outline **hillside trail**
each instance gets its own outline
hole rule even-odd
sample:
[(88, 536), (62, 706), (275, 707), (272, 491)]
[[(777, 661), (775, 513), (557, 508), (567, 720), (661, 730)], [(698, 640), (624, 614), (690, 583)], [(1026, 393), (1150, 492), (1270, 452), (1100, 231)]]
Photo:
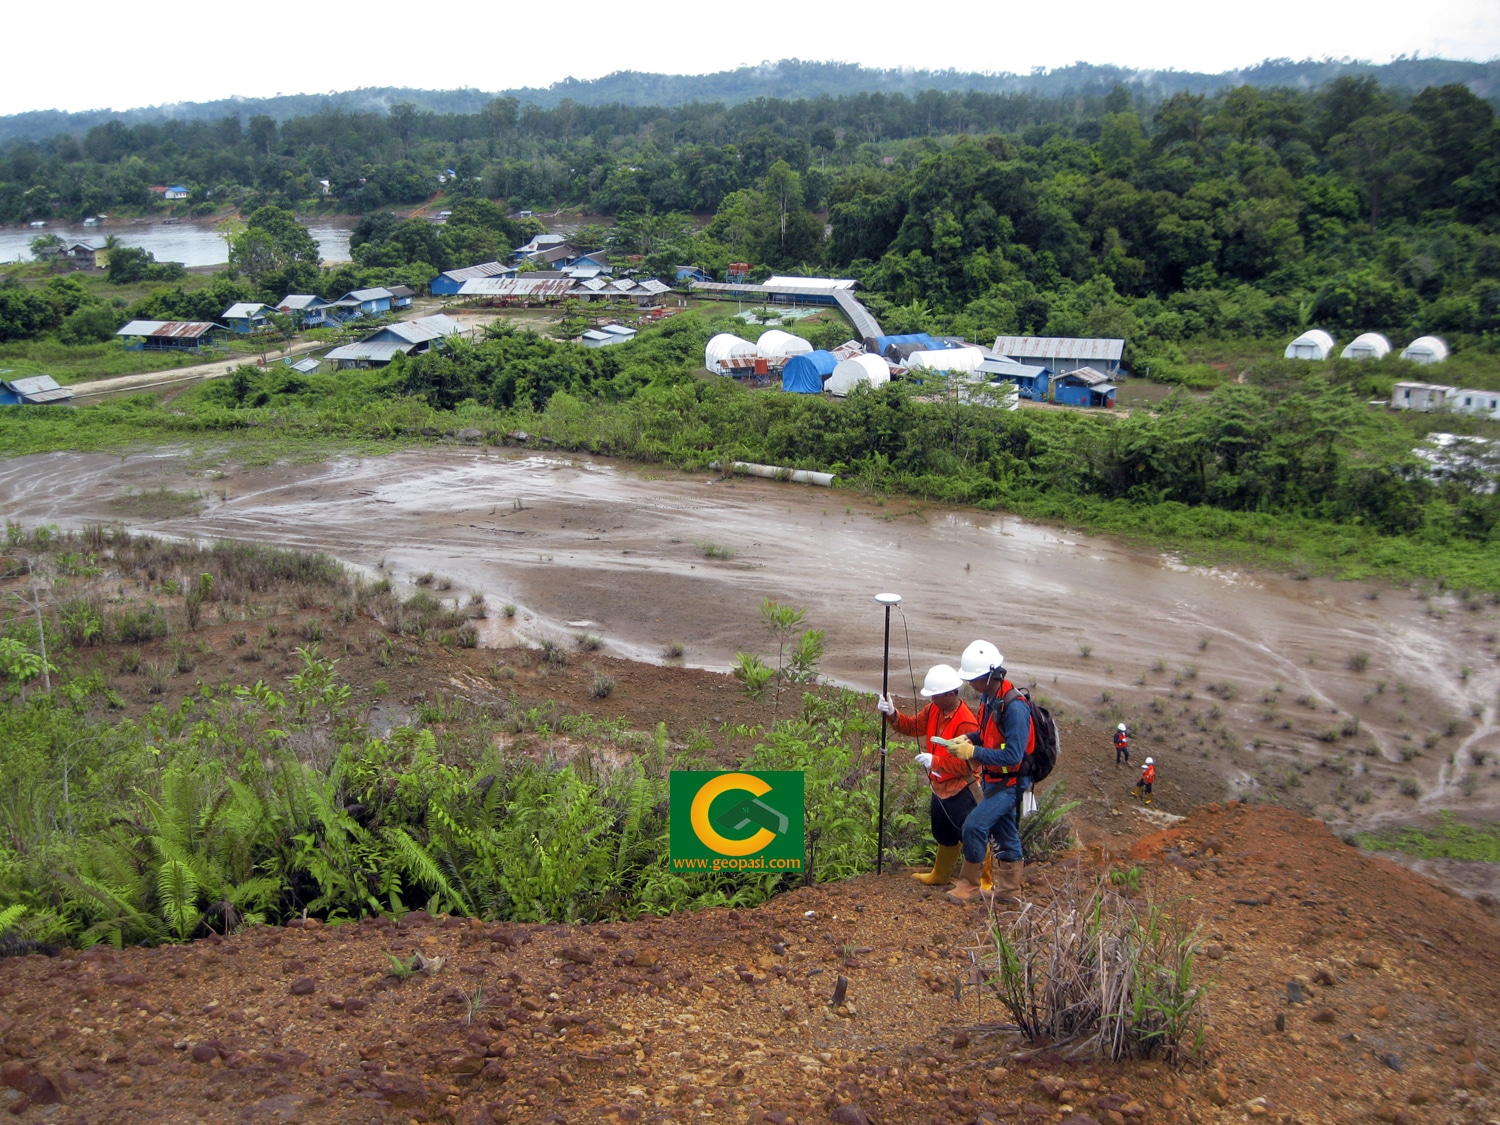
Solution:
[[(1200, 926), (1196, 980), (1205, 985), (1209, 1030), (1197, 1061), (1176, 1067), (1159, 1058), (1110, 1063), (1020, 1041), (995, 995), (974, 984), (975, 957), (993, 948), (988, 927), (1014, 917), (950, 904), (900, 871), (796, 890), (753, 910), (719, 910), (591, 925), (520, 925), (424, 915), (327, 927), (312, 920), (155, 949), (94, 950), (0, 960), (0, 1034), (9, 1107), (19, 1121), (82, 1122), (596, 1122), (875, 1123), (1068, 1122), (1072, 1125), (1213, 1123), (1490, 1122), (1500, 1110), (1492, 1080), (1500, 1055), (1500, 928), (1470, 903), (1406, 871), (1341, 844), (1319, 823), (1276, 808), (1213, 804), (1111, 856), (1090, 848), (1028, 869), (1026, 896), (1038, 905), (1089, 886), (1112, 870), (1139, 867), (1141, 905), (1153, 902)], [(388, 959), (417, 953), (444, 960), (439, 972), (396, 980)]]

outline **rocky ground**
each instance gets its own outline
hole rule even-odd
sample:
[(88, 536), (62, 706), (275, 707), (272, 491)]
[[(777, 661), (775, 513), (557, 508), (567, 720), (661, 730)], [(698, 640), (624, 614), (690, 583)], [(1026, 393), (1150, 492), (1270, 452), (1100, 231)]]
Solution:
[[(659, 1121), (949, 1123), (1002, 1121), (1141, 1122), (1488, 1122), (1500, 1115), (1491, 1077), (1500, 1055), (1500, 927), (1462, 897), (1336, 841), (1320, 824), (1279, 809), (1216, 804), (1137, 842), (1121, 863), (1144, 868), (1142, 889), (1202, 922), (1200, 977), (1212, 985), (1210, 1031), (1199, 1063), (1073, 1061), (984, 1028), (1004, 1021), (1000, 1006), (971, 987), (954, 996), (990, 921), (984, 909), (956, 907), (899, 872), (797, 891), (750, 911), (720, 911), (599, 926), (516, 926), (412, 914), (395, 924), (265, 927), (183, 946), (13, 958), (0, 964), (0, 1035), (7, 1106), (21, 1121), (88, 1122)], [(1095, 848), (1029, 871), (1028, 896), (1042, 903), (1063, 883), (1111, 863)], [(420, 953), (434, 968), (398, 980), (390, 965)]]

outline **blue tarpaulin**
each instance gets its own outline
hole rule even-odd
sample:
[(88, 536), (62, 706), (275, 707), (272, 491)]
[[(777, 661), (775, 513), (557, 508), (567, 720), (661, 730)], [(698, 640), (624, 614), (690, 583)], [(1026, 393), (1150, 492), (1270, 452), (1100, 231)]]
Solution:
[(829, 351), (817, 350), (795, 356), (787, 362), (782, 375), (782, 390), (787, 392), (817, 394), (822, 392), (824, 379), (831, 375), (838, 363), (837, 358)]

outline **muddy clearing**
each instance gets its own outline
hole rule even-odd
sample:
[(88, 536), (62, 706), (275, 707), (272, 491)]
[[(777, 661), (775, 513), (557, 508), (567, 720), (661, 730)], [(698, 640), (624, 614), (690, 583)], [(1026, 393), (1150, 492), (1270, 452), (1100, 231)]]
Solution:
[[(827, 631), (826, 676), (869, 690), (879, 685), (881, 618), (871, 595), (890, 588), (906, 599), (893, 625), (893, 681), (911, 694), (907, 642), (916, 678), (979, 634), (995, 640), (1013, 672), (1068, 718), (1097, 727), (1124, 720), (1135, 728), (1135, 762), (1154, 754), (1161, 772), (1217, 776), (1224, 795), (1269, 799), (1317, 813), (1335, 826), (1371, 827), (1413, 822), (1450, 808), (1473, 818), (1500, 816), (1499, 672), (1495, 600), (1436, 590), (1324, 581), (1190, 565), (1149, 549), (1030, 524), (1009, 516), (755, 480), (726, 480), (582, 457), (453, 447), (304, 465), (211, 468), (172, 453), (37, 455), (0, 466), (0, 507), (10, 519), (72, 527), (120, 519), (122, 496), (161, 489), (202, 494), (196, 514), (126, 518), (133, 530), (188, 537), (234, 537), (322, 551), (403, 584), (430, 572), (460, 597), (475, 589), (520, 608), (512, 624), (496, 613), (484, 628), (485, 645), (595, 633), (612, 655), (658, 661), (666, 643), (683, 644), (689, 664), (723, 670), (738, 651), (769, 649), (757, 612), (763, 597), (807, 608), (807, 624)], [(1103, 744), (1066, 749), (1110, 759)]]

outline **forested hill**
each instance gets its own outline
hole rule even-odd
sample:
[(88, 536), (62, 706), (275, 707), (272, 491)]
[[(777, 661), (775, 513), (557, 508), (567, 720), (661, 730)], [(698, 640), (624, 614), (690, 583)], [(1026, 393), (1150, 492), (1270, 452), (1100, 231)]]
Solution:
[(65, 133), (80, 134), (111, 119), (134, 125), (173, 120), (218, 120), (233, 114), (269, 116), (282, 121), (331, 109), (353, 112), (385, 112), (394, 104), (409, 103), (421, 111), (442, 114), (476, 114), (493, 96), (514, 97), (520, 104), (554, 108), (567, 99), (581, 105), (681, 106), (701, 101), (735, 105), (760, 96), (793, 99), (873, 93), (914, 95), (922, 91), (1005, 93), (1055, 97), (1077, 93), (1103, 93), (1122, 84), (1153, 102), (1180, 92), (1213, 92), (1237, 86), (1316, 88), (1342, 75), (1371, 75), (1387, 89), (1417, 91), (1429, 86), (1464, 85), (1481, 98), (1500, 103), (1500, 59), (1483, 62), (1412, 58), (1377, 64), (1351, 60), (1267, 60), (1254, 67), (1214, 74), (1185, 71), (1152, 71), (1119, 66), (1083, 64), (1026, 74), (874, 69), (846, 63), (787, 60), (699, 76), (620, 71), (595, 80), (566, 79), (544, 88), (524, 87), (494, 94), (471, 88), (437, 91), (392, 87), (368, 87), (346, 92), (177, 103), (119, 111), (104, 109), (73, 113), (43, 109), (0, 117), (0, 142), (43, 139)]

